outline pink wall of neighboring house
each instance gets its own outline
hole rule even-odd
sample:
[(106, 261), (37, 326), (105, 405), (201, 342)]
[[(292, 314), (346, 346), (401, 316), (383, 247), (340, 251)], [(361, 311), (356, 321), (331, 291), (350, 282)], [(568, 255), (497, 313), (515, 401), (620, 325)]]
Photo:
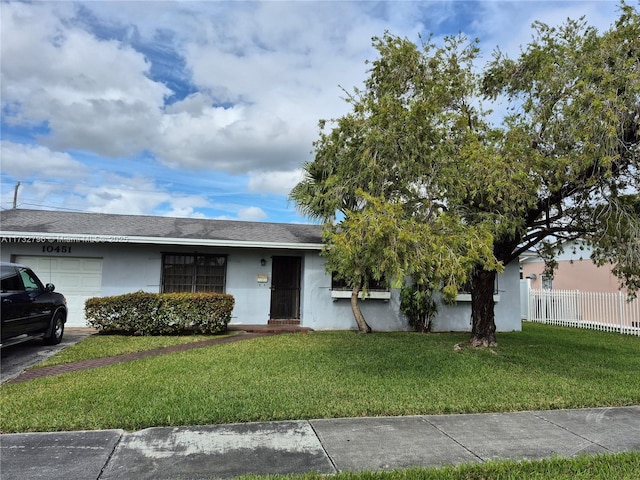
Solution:
[[(611, 272), (611, 265), (605, 265), (599, 268), (589, 259), (581, 260), (560, 260), (552, 281), (552, 288), (555, 290), (576, 290), (592, 292), (619, 292), (619, 287), (618, 280)], [(533, 259), (529, 259), (521, 262), (523, 278), (531, 278), (531, 274), (535, 274), (536, 278), (531, 280), (531, 289), (542, 289), (542, 273), (544, 269), (544, 262)]]

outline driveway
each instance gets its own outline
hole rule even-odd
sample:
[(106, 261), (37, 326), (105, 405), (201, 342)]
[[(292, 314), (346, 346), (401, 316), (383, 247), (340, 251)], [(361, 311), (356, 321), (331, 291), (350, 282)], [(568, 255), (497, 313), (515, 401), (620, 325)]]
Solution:
[(42, 339), (36, 339), (19, 344), (3, 348), (0, 352), (1, 357), (0, 380), (0, 384), (19, 375), (22, 371), (43, 361), (61, 350), (82, 340), (95, 333), (95, 330), (88, 328), (69, 328), (65, 330), (63, 338), (60, 344), (51, 346), (44, 345)]

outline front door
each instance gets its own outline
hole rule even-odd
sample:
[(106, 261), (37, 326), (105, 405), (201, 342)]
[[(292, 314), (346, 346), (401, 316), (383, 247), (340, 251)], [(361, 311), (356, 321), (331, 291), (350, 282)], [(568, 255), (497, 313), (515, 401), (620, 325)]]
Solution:
[(300, 301), (301, 257), (275, 256), (272, 259), (271, 305), (270, 310), (270, 318), (273, 320), (298, 320), (300, 317)]

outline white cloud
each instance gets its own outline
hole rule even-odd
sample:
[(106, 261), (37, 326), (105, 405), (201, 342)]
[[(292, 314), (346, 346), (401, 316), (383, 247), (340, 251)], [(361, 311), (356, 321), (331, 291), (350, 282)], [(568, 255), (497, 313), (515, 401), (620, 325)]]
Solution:
[(196, 211), (191, 207), (183, 207), (179, 208), (174, 208), (162, 215), (168, 217), (189, 218), (207, 218), (204, 214)]
[(82, 206), (82, 210), (103, 213), (123, 213), (146, 215), (159, 211), (166, 211), (168, 216), (200, 216), (194, 209), (208, 205), (206, 199), (198, 195), (177, 195), (167, 191), (155, 184), (154, 180), (140, 176), (136, 176), (132, 178), (126, 178), (113, 175), (104, 176), (100, 184), (90, 186), (86, 185), (78, 186), (73, 193), (79, 195), (86, 199), (86, 204)]
[[(530, 22), (537, 19), (553, 24), (585, 14), (589, 23), (605, 30), (616, 16), (617, 2), (476, 2), (410, 2), (117, 2), (3, 2), (2, 7), (1, 77), (2, 123), (11, 127), (10, 135), (2, 131), (3, 184), (28, 176), (20, 197), (31, 203), (92, 211), (199, 216), (204, 210), (217, 208), (208, 199), (215, 197), (225, 211), (240, 218), (258, 220), (281, 213), (258, 202), (249, 194), (285, 196), (300, 179), (302, 162), (311, 160), (318, 120), (340, 117), (351, 108), (341, 97), (366, 79), (368, 66), (363, 63), (376, 57), (370, 38), (386, 31), (418, 41), (418, 33), (433, 30), (439, 37), (461, 31), (480, 39), (485, 63), (496, 44), (513, 57), (531, 38)], [(179, 86), (178, 101), (166, 105)]]
[(44, 146), (21, 144), (8, 141), (0, 141), (0, 158), (2, 162), (2, 174), (9, 174), (18, 180), (22, 180), (35, 176), (40, 176), (44, 178), (56, 178), (77, 179), (86, 176), (88, 171), (84, 164), (75, 160), (67, 153), (52, 151)]
[[(18, 124), (46, 122), (51, 132), (39, 141), (58, 150), (76, 149), (112, 157), (131, 156), (143, 151), (151, 152), (168, 165), (241, 173), (249, 170), (294, 168), (308, 159), (318, 120), (347, 110), (340, 97), (339, 82), (350, 87), (363, 79), (365, 54), (370, 51), (370, 36), (380, 31), (379, 22), (358, 20), (357, 10), (348, 4), (342, 5), (267, 3), (259, 5), (259, 10), (193, 4), (207, 13), (189, 18), (190, 31), (180, 30), (180, 25), (170, 24), (180, 39), (175, 46), (183, 49), (188, 70), (201, 91), (162, 110), (164, 99), (171, 92), (163, 85), (149, 79), (150, 64), (143, 55), (127, 45), (113, 40), (101, 40), (76, 25), (73, 9), (59, 10), (47, 5), (8, 4), (3, 21), (3, 104), (13, 105), (15, 114), (5, 120)], [(114, 10), (87, 3), (86, 7), (118, 17)], [(348, 28), (349, 21), (358, 25), (358, 35)], [(141, 13), (125, 2), (124, 10)], [(215, 18), (209, 10), (223, 14)], [(187, 37), (196, 34), (198, 43)], [(215, 105), (232, 102), (225, 108)]]
[(258, 221), (266, 218), (267, 216), (265, 212), (259, 207), (251, 206), (253, 207), (246, 207), (239, 210), (237, 215), (239, 220), (248, 221)]
[[(316, 127), (319, 119), (338, 115), (347, 109), (338, 86), (341, 82), (350, 87), (361, 82), (364, 76), (366, 54), (371, 52), (370, 36), (381, 31), (375, 21), (351, 39), (346, 38), (351, 31), (346, 25), (351, 21), (360, 24), (352, 7), (336, 4), (329, 6), (315, 4), (267, 3), (257, 5), (258, 11), (249, 13), (241, 9), (227, 12), (225, 20), (201, 15), (201, 32), (205, 40), (188, 44), (185, 48), (185, 57), (195, 84), (210, 95), (212, 104), (234, 104), (223, 113), (216, 107), (202, 108), (203, 104), (197, 99), (196, 111), (183, 109), (181, 116), (168, 116), (163, 119), (161, 145), (156, 150), (163, 160), (174, 165), (178, 163), (200, 168), (217, 168), (230, 172), (264, 169), (280, 170), (294, 168), (310, 158), (310, 150), (317, 133)], [(188, 98), (184, 106), (192, 107), (196, 99)], [(343, 11), (350, 13), (344, 17), (339, 14)], [(172, 107), (167, 113), (176, 112)]]
[[(202, 193), (193, 195), (171, 191), (175, 187), (171, 177), (165, 179), (165, 184), (160, 184), (153, 178), (140, 175), (131, 176), (93, 169), (66, 153), (56, 152), (42, 146), (19, 144), (3, 140), (0, 144), (3, 178), (2, 205), (8, 208), (13, 204), (14, 185), (21, 182), (18, 192), (18, 206), (22, 208), (50, 208), (107, 213), (157, 214), (166, 216), (204, 218), (204, 214), (197, 209), (222, 208), (236, 213), (242, 210), (242, 205), (212, 205), (207, 197), (221, 195), (235, 196), (241, 182), (230, 191), (222, 191), (222, 185), (204, 178), (199, 189)], [(246, 218), (257, 220), (265, 218), (266, 213), (250, 209), (243, 213)], [(180, 182), (185, 181), (178, 179), (179, 187), (185, 187)]]
[(303, 179), (304, 173), (302, 169), (297, 169), (292, 171), (279, 171), (257, 172), (250, 172), (249, 176), (248, 187), (249, 192), (262, 194), (269, 193), (284, 195), (288, 195), (293, 187)]
[(3, 5), (2, 72), (2, 106), (11, 105), (14, 115), (8, 115), (4, 121), (16, 124), (47, 123), (51, 134), (42, 138), (41, 142), (58, 149), (83, 149), (110, 156), (134, 154), (148, 147), (166, 95), (170, 93), (164, 85), (150, 80), (147, 76), (150, 66), (142, 54), (119, 42), (100, 40), (88, 32), (74, 27), (66, 9), (61, 12), (54, 5), (12, 3)]

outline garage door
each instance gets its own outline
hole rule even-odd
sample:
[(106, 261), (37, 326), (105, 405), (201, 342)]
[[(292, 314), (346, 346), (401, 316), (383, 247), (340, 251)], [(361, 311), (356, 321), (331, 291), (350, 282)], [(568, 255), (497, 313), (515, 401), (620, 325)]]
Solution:
[(56, 291), (64, 294), (67, 300), (69, 313), (66, 327), (87, 327), (84, 315), (84, 302), (89, 298), (101, 295), (102, 269), (102, 258), (77, 258), (55, 257), (25, 256), (16, 256), (16, 262), (26, 265), (33, 269), (43, 283), (53, 283)]

